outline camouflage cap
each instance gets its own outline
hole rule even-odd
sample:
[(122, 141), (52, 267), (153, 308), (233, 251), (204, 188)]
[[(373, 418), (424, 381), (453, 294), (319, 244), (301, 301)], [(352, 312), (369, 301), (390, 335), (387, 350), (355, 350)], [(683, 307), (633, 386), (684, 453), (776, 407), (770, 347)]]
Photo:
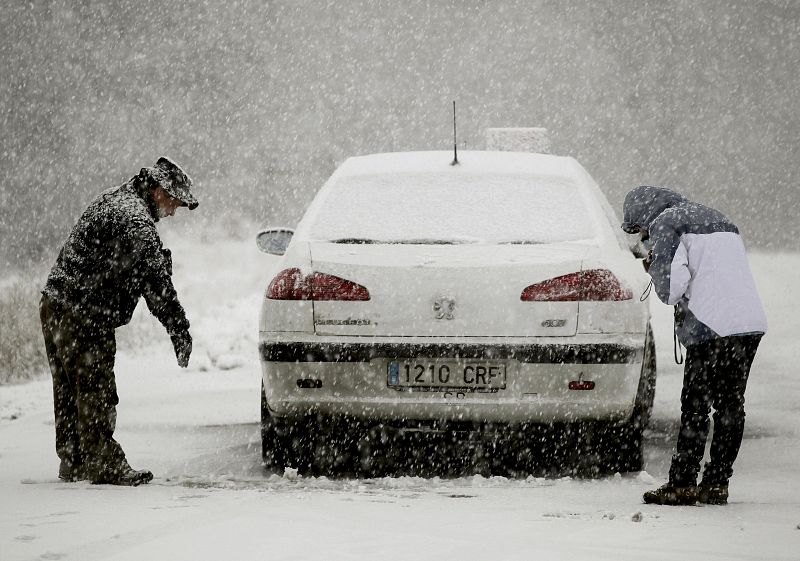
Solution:
[(150, 175), (169, 195), (181, 201), (182, 206), (186, 206), (191, 210), (195, 209), (199, 204), (191, 191), (193, 183), (191, 179), (184, 171), (181, 167), (167, 157), (160, 157), (153, 168), (150, 168)]

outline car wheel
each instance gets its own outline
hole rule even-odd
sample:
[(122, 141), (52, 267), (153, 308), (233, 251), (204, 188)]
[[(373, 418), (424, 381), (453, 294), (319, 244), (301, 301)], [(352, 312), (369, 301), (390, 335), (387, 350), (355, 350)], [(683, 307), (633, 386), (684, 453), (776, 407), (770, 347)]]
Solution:
[(317, 435), (317, 424), (315, 415), (284, 419), (275, 421), (275, 450), (274, 455), (277, 466), (284, 469), (290, 467), (296, 469), (300, 474), (307, 475), (312, 474), (315, 464), (316, 447), (318, 442)]
[(261, 436), (262, 460), (265, 468), (276, 473), (283, 473), (286, 468), (294, 468), (303, 473), (307, 473), (311, 466), (305, 449), (309, 446), (306, 425), (308, 424), (304, 418), (294, 419), (278, 419), (272, 416), (269, 412), (262, 382), (261, 401)]
[(608, 457), (608, 468), (612, 471), (627, 472), (642, 471), (644, 459), (643, 449), (644, 439), (643, 434), (649, 422), (653, 406), (656, 382), (656, 350), (651, 328), (648, 323), (645, 345), (642, 369), (633, 413), (629, 421), (621, 425), (611, 425), (607, 426), (606, 442), (612, 444)]
[(261, 437), (262, 459), (264, 467), (276, 473), (282, 473), (287, 468), (293, 468), (304, 474), (309, 473), (314, 466), (315, 445), (317, 441), (314, 431), (316, 416), (285, 419), (277, 419), (270, 414), (262, 380), (261, 393)]
[(643, 429), (647, 427), (650, 419), (653, 407), (656, 385), (657, 370), (656, 359), (656, 349), (651, 326), (648, 323), (642, 371), (637, 395), (635, 413), (636, 419)]
[(281, 470), (283, 469), (281, 458), (276, 457), (277, 446), (276, 445), (276, 435), (274, 419), (270, 415), (266, 399), (264, 386), (262, 380), (261, 389), (261, 420), (260, 424), (262, 461), (265, 468)]

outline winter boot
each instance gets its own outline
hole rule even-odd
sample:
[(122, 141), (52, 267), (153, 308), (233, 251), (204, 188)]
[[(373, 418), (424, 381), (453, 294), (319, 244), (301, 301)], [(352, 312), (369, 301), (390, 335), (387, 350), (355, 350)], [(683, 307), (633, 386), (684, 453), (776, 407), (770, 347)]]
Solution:
[(136, 486), (148, 483), (153, 479), (153, 474), (148, 470), (135, 470), (128, 467), (123, 469), (106, 472), (95, 476), (90, 479), (93, 484), (107, 484), (125, 486)]
[(75, 482), (87, 479), (83, 464), (76, 463), (66, 460), (61, 460), (58, 475), (59, 479), (66, 482)]
[(105, 467), (90, 473), (89, 478), (92, 484), (106, 484), (126, 486), (135, 486), (148, 483), (153, 479), (153, 473), (147, 470), (133, 470), (127, 462), (123, 460), (121, 464), (113, 468)]
[(712, 483), (701, 482), (697, 489), (697, 496), (700, 503), (712, 505), (723, 505), (727, 504), (729, 494), (728, 489), (728, 485), (710, 484)]
[(117, 479), (113, 484), (120, 485), (136, 486), (149, 483), (153, 478), (152, 472), (148, 470), (136, 470), (129, 468), (121, 473), (120, 473)]
[(694, 505), (697, 501), (697, 486), (693, 485), (687, 486), (676, 486), (670, 483), (668, 483), (655, 490), (645, 492), (643, 496), (644, 503), (673, 506), (684, 505)]

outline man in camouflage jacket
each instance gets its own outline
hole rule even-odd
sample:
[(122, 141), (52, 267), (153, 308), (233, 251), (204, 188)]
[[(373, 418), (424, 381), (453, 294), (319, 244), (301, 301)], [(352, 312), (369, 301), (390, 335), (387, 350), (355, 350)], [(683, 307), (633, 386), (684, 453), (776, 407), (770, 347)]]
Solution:
[(56, 439), (56, 450), (61, 462), (58, 477), (67, 481), (87, 479), (94, 483), (137, 485), (152, 480), (152, 472), (131, 469), (121, 447), (113, 437), (118, 399), (113, 368), (116, 348), (114, 330), (130, 321), (139, 298), (143, 296), (150, 311), (165, 327), (172, 340), (179, 366), (187, 367), (192, 345), (188, 321), (171, 279), (172, 267), (170, 252), (164, 249), (155, 225), (160, 218), (172, 216), (179, 205), (194, 209), (199, 205), (191, 191), (192, 181), (177, 164), (162, 156), (153, 168), (145, 168), (123, 185), (107, 190), (93, 201), (79, 219), (62, 249), (44, 287), (40, 308), (44, 339), (53, 378)]

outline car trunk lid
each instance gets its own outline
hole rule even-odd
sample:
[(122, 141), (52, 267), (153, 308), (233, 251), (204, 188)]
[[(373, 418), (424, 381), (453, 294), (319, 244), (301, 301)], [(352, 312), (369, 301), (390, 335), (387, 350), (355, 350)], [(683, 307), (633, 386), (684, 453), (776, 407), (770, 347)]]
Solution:
[(449, 337), (523, 336), (527, 337), (572, 336), (577, 330), (578, 302), (523, 302), (520, 297), (527, 286), (563, 275), (580, 271), (583, 258), (589, 250), (588, 246), (573, 243), (530, 245), (504, 244), (379, 244), (311, 242), (310, 249), (313, 270), (345, 279), (363, 286), (370, 292), (368, 301), (315, 301), (313, 307), (315, 333), (323, 335)]

